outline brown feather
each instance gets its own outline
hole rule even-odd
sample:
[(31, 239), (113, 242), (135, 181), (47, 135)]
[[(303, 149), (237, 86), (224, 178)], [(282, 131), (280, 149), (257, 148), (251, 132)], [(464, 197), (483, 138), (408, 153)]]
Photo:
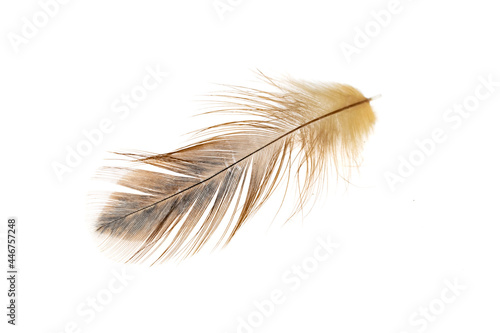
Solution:
[[(264, 77), (273, 91), (263, 91), (251, 88), (233, 87), (229, 93), (219, 96), (223, 102), (217, 112), (229, 112), (253, 118), (212, 126), (198, 132), (195, 143), (166, 154), (138, 153), (119, 153), (135, 163), (129, 167), (103, 167), (100, 174), (122, 186), (141, 193), (112, 192), (98, 207), (100, 212), (94, 223), (97, 234), (101, 237), (103, 249), (119, 261), (142, 262), (154, 254), (154, 264), (174, 257), (183, 258), (199, 251), (217, 231), (221, 232), (216, 246), (228, 243), (247, 221), (269, 197), (284, 178), (289, 182), (291, 176), (299, 177), (299, 196), (294, 214), (303, 208), (312, 192), (326, 182), (327, 166), (332, 162), (337, 169), (342, 162), (353, 164), (360, 152), (364, 138), (370, 131), (376, 119), (368, 99), (351, 86), (336, 84), (316, 84), (287, 80), (280, 82)], [(156, 167), (157, 171), (145, 170), (141, 165)]]

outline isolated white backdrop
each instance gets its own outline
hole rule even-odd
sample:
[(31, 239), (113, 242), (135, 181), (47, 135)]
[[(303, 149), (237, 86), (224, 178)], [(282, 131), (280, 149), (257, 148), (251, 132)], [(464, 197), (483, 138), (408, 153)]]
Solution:
[[(498, 157), (500, 85), (482, 86), (481, 78), (500, 83), (498, 33), (500, 26), (497, 9), (492, 1), (286, 1), (241, 0), (169, 1), (21, 1), (0, 4), (2, 39), (0, 56), (2, 173), (1, 220), (14, 215), (19, 219), (19, 326), (10, 327), (2, 310), (2, 326), (13, 332), (287, 332), (458, 332), (499, 331), (500, 292), (498, 187), (500, 163)], [(272, 200), (252, 219), (225, 250), (199, 255), (178, 265), (168, 263), (158, 267), (126, 266), (112, 262), (97, 251), (86, 221), (86, 193), (95, 186), (89, 180), (111, 151), (131, 148), (165, 153), (185, 142), (185, 133), (203, 126), (203, 120), (191, 117), (199, 111), (196, 99), (214, 90), (214, 83), (248, 84), (256, 68), (270, 75), (287, 75), (304, 80), (345, 82), (359, 88), (366, 96), (383, 95), (373, 103), (379, 121), (366, 143), (362, 166), (347, 189), (332, 182), (329, 192), (308, 216), (293, 218), (284, 228), (279, 218), (271, 224), (278, 200)], [(108, 133), (60, 180), (52, 167), (85, 140), (84, 132), (98, 128), (104, 119)], [(135, 108), (124, 109), (121, 98), (142, 83), (149, 70), (168, 72)], [(314, 266), (319, 239), (336, 241), (339, 247)], [(2, 258), (6, 265), (5, 226), (1, 226)], [(309, 272), (307, 276), (291, 270), (304, 264)], [(272, 298), (281, 292), (280, 304), (269, 305)], [(1, 303), (6, 304), (6, 285), (4, 280)], [(440, 142), (428, 143), (437, 130)], [(410, 158), (416, 166), (403, 166)], [(422, 149), (416, 142), (428, 142)]]

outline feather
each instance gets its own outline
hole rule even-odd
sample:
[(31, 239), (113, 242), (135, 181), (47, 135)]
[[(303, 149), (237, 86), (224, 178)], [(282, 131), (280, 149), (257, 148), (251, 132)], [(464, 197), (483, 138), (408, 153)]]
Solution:
[(118, 191), (106, 194), (107, 199), (97, 199), (97, 216), (93, 224), (103, 250), (116, 260), (128, 262), (142, 262), (150, 260), (155, 264), (171, 258), (183, 259), (198, 252), (212, 238), (217, 237), (216, 247), (227, 244), (284, 180), (288, 184), (292, 176), (298, 179), (298, 198), (292, 215), (303, 209), (311, 194), (327, 182), (327, 170), (331, 164), (338, 170), (342, 163), (351, 164), (356, 162), (364, 140), (375, 122), (375, 116), (370, 105), (371, 98), (367, 98), (351, 86), (333, 83), (314, 84), (290, 79), (277, 80), (261, 75), (270, 90), (263, 90), (234, 86), (227, 92), (217, 95), (221, 101), (213, 112), (238, 114), (245, 119), (215, 125), (197, 132), (194, 143), (169, 153), (126, 152), (118, 154), (132, 162), (128, 167), (103, 167), (98, 174), (132, 191)]

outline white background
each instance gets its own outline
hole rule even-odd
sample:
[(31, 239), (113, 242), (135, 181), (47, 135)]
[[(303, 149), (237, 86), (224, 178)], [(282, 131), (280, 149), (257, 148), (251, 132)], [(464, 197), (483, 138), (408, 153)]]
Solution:
[[(213, 1), (71, 1), (61, 5), (45, 26), (15, 47), (12, 36), (22, 36), (23, 26), (42, 10), (38, 1), (1, 2), (0, 13), (2, 40), (0, 47), (1, 172), (2, 268), (6, 266), (5, 233), (7, 216), (19, 218), (19, 326), (6, 325), (6, 280), (1, 284), (2, 326), (14, 332), (236, 332), (242, 320), (254, 324), (239, 332), (499, 332), (500, 291), (499, 192), (498, 157), (500, 86), (492, 88), (493, 92), (462, 120), (444, 119), (449, 109), (472, 99), (482, 76), (500, 83), (498, 34), (500, 23), (493, 1), (401, 1), (387, 24), (381, 27), (370, 12), (391, 9), (390, 1), (305, 1), (221, 0), (232, 8), (219, 16)], [(156, 267), (120, 265), (109, 260), (97, 250), (86, 217), (86, 198), (94, 172), (114, 150), (135, 149), (166, 153), (184, 143), (188, 132), (203, 126), (203, 121), (190, 117), (199, 112), (197, 98), (214, 90), (214, 83), (251, 84), (257, 68), (270, 75), (289, 75), (299, 79), (350, 83), (368, 96), (383, 95), (373, 103), (378, 121), (363, 151), (363, 163), (347, 188), (333, 180), (330, 188), (307, 217), (297, 216), (283, 227), (284, 214), (271, 223), (280, 198), (272, 198), (223, 251), (205, 253), (178, 264), (169, 263)], [(111, 118), (114, 126), (81, 162), (59, 180), (52, 167), (55, 162), (64, 163), (68, 146), (75, 148), (85, 137), (81, 131), (95, 129), (104, 118)], [(113, 102), (142, 82), (148, 66), (168, 71), (169, 76), (122, 120), (112, 110)], [(341, 245), (294, 289), (288, 280), (291, 267), (311, 262), (319, 238), (337, 240)], [(401, 160), (423, 155), (415, 142), (431, 139), (433, 131), (441, 129), (447, 137), (392, 189), (386, 178), (388, 171), (397, 175)], [(368, 42), (347, 58), (340, 45), (353, 44), (358, 33), (365, 28), (373, 29)], [(284, 301), (263, 317), (254, 302), (266, 303), (274, 289), (284, 293)], [(123, 271), (131, 278), (123, 288), (113, 277)], [(106, 303), (96, 312), (86, 302), (96, 297)], [(463, 285), (466, 290), (451, 294), (446, 281)], [(431, 306), (432, 321), (417, 314)]]

